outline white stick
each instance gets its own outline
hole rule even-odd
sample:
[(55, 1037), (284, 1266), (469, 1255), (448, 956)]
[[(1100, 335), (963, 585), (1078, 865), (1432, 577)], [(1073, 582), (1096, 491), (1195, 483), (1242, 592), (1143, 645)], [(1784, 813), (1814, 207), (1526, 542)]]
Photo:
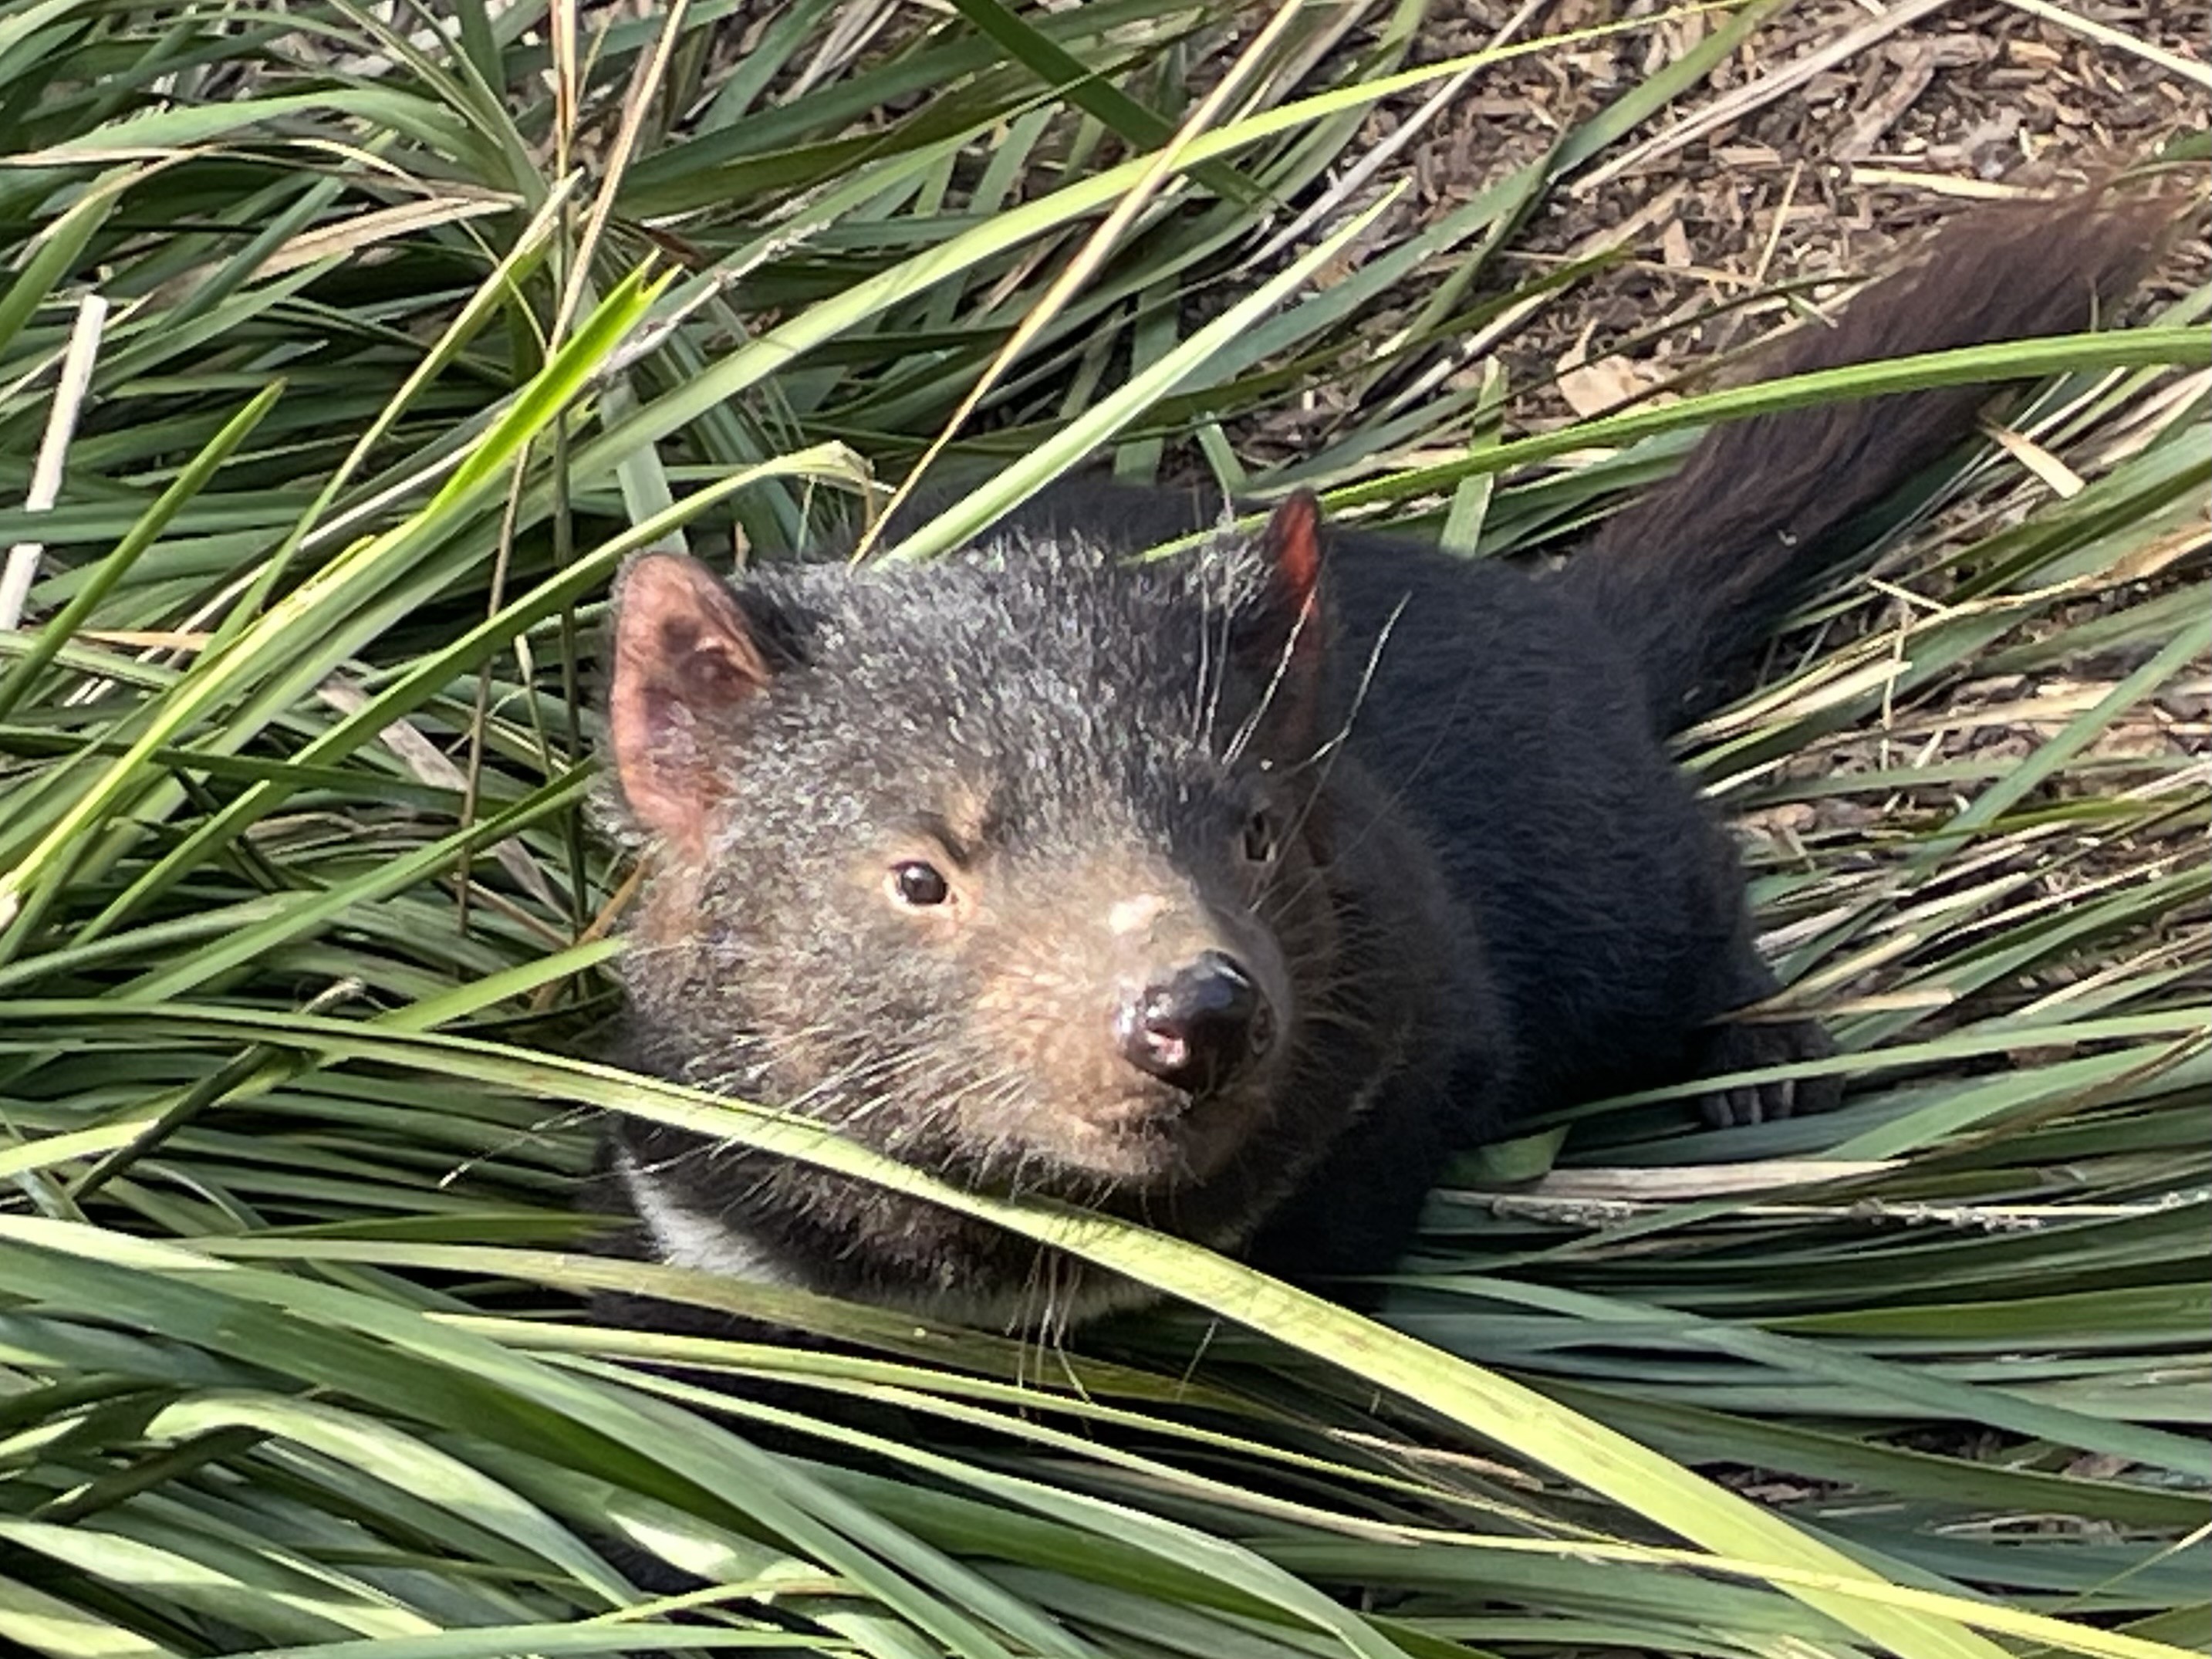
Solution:
[[(80, 301), (25, 504), (27, 512), (51, 510), (58, 496), (65, 456), (94, 366), (108, 305), (97, 293), (87, 293)], [(12, 546), (0, 575), (0, 632), (19, 626), (45, 544), (27, 541)]]
[(2005, 0), (2015, 9), (2106, 46), (2134, 55), (2209, 90), (2212, 90), (2212, 68), (2119, 30), (2043, 0)]

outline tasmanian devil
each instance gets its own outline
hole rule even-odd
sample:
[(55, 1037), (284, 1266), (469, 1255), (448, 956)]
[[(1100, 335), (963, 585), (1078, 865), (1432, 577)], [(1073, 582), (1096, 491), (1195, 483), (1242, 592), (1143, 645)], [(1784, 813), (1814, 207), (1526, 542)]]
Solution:
[[(1358, 1274), (1389, 1265), (1449, 1153), (1535, 1109), (1829, 1052), (1815, 1023), (1731, 1018), (1778, 988), (1753, 945), (1736, 855), (1663, 746), (1838, 557), (1839, 529), (1971, 431), (1980, 391), (1923, 391), (1763, 416), (1715, 429), (1674, 477), (1611, 519), (1553, 575), (1325, 527), (1310, 495), (1291, 496), (1255, 534), (1217, 528), (1184, 557), (1131, 556), (1218, 521), (1192, 496), (1073, 486), (1047, 493), (951, 556), (918, 567), (827, 562), (763, 566), (730, 585), (686, 557), (651, 554), (628, 565), (617, 593), (607, 729), (622, 802), (649, 860), (624, 963), (630, 1062), (655, 1074), (785, 1107), (971, 1188), (1047, 1194), (1145, 1222), (1296, 1277)], [(610, 1123), (611, 1188), (635, 1214), (639, 1249), (669, 1262), (1005, 1328), (1079, 1320), (1144, 1300), (1143, 1289), (920, 1200), (625, 1117)], [(2130, 275), (2150, 234), (2143, 210), (2078, 204), (1954, 222), (1923, 259), (1784, 347), (1788, 373), (2075, 329)], [(1713, 1091), (1704, 1110), (1723, 1125), (1827, 1105), (1835, 1085), (1818, 1080)]]

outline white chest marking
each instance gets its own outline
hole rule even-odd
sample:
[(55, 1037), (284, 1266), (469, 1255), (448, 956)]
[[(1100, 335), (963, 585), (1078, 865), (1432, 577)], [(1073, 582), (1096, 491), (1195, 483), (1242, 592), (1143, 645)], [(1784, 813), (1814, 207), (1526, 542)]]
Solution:
[[(813, 1288), (771, 1248), (743, 1229), (675, 1201), (647, 1178), (626, 1151), (617, 1156), (617, 1172), (630, 1202), (651, 1237), (655, 1258), (664, 1264), (768, 1287), (806, 1291)], [(958, 1286), (878, 1297), (876, 1304), (917, 1316), (1009, 1334), (1048, 1325), (1065, 1327), (1153, 1299), (1152, 1292), (1120, 1276), (1092, 1268), (1077, 1272), (1073, 1290), (1050, 1294), (1035, 1284), (977, 1293)]]
[(796, 1287), (798, 1281), (773, 1253), (744, 1231), (677, 1202), (641, 1172), (633, 1157), (626, 1151), (618, 1157), (618, 1173), (626, 1194), (652, 1238), (656, 1257), (665, 1264), (763, 1285)]

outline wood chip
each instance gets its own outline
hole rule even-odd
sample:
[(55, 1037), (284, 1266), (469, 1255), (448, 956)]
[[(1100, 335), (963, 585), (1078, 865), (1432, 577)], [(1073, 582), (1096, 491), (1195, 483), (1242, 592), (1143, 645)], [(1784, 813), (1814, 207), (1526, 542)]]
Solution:
[(1867, 157), (1934, 80), (1937, 59), (1929, 42), (1910, 43), (1899, 55), (1905, 58), (1874, 100), (1858, 114), (1834, 149), (1838, 158), (1851, 161)]

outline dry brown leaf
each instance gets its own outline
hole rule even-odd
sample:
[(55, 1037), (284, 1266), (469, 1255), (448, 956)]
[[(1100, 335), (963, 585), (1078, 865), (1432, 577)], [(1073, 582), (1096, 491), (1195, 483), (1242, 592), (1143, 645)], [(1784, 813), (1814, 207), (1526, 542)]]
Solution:
[(1559, 377), (1558, 388), (1562, 398), (1576, 415), (1589, 418), (1646, 392), (1651, 384), (1633, 364), (1620, 357), (1609, 357), (1565, 370)]

